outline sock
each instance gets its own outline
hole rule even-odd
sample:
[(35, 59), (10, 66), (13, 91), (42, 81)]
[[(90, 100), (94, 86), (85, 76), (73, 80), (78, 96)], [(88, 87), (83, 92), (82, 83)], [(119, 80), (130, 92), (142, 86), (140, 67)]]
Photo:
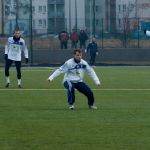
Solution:
[(10, 76), (6, 77), (6, 83), (10, 83), (10, 78), (8, 77)]
[(18, 85), (21, 85), (21, 79), (18, 79)]

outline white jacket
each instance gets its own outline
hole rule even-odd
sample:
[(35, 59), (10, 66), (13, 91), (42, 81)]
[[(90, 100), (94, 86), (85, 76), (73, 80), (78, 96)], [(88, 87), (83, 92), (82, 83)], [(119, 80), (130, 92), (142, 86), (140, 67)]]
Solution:
[(8, 41), (6, 45), (5, 46), (5, 54), (9, 55), (8, 56), (8, 59), (16, 61), (21, 61), (21, 54), (23, 50), (24, 53), (25, 58), (28, 58), (28, 50), (25, 44), (25, 42), (21, 37), (20, 40), (16, 42), (17, 41), (14, 41), (13, 37), (9, 37), (11, 38), (8, 38)]
[(76, 63), (74, 60), (74, 58), (72, 58), (67, 61), (58, 69), (51, 75), (49, 76), (48, 80), (50, 80), (51, 81), (62, 73), (65, 73), (63, 82), (68, 81), (70, 81), (74, 83), (81, 82), (83, 81), (84, 75), (86, 71), (87, 73), (94, 81), (96, 85), (100, 85), (100, 81), (92, 67), (90, 66), (89, 65), (85, 60), (81, 59), (80, 63)]

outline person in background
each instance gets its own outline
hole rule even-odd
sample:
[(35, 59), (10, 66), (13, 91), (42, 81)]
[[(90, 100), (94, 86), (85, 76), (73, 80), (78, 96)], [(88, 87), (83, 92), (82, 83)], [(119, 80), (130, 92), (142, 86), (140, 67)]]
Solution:
[(67, 32), (65, 31), (63, 31), (59, 33), (60, 47), (62, 49), (67, 49), (68, 48), (68, 44), (69, 36)]
[(83, 30), (81, 30), (79, 35), (80, 47), (81, 48), (85, 49), (86, 47), (86, 42), (88, 39), (88, 37), (85, 31)]
[(5, 46), (5, 63), (6, 61), (5, 67), (5, 71), (6, 83), (5, 87), (8, 88), (10, 84), (10, 75), (9, 70), (13, 62), (15, 63), (15, 65), (17, 73), (17, 79), (18, 87), (21, 88), (21, 55), (23, 50), (25, 58), (26, 63), (28, 63), (28, 50), (25, 44), (25, 43), (24, 39), (20, 37), (21, 35), (20, 36), (20, 31), (18, 30), (16, 30), (13, 35), (13, 37), (9, 37), (8, 40), (7, 44)]
[(98, 47), (96, 41), (95, 37), (94, 39), (93, 37), (91, 41), (88, 45), (86, 50), (85, 48), (85, 53), (88, 53), (89, 51), (90, 55), (90, 65), (93, 65), (91, 66), (95, 65), (95, 59), (97, 54), (98, 56)]
[(95, 102), (93, 93), (91, 89), (87, 84), (83, 82), (84, 75), (85, 71), (94, 81), (97, 86), (101, 85), (100, 84), (100, 81), (92, 67), (88, 65), (88, 63), (84, 60), (82, 58), (82, 53), (80, 49), (75, 49), (73, 53), (73, 58), (72, 58), (68, 60), (58, 69), (54, 71), (54, 73), (48, 77), (48, 81), (50, 82), (52, 81), (58, 76), (63, 73), (65, 73), (63, 82), (64, 84), (64, 86), (67, 90), (68, 97), (69, 109), (72, 110), (74, 109), (75, 97), (75, 89), (76, 89), (87, 97), (88, 101), (88, 105), (90, 109), (96, 109), (98, 108), (94, 105), (94, 101)]
[(77, 45), (79, 38), (78, 34), (75, 29), (73, 29), (71, 34), (70, 37), (71, 42), (72, 46), (72, 49), (76, 49), (77, 47)]

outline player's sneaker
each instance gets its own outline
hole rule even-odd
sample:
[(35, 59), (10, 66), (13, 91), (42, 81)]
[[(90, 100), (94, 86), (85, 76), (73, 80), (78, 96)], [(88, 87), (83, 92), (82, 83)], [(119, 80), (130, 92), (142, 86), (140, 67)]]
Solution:
[(8, 88), (10, 84), (11, 83), (6, 83), (5, 88)]
[(74, 105), (70, 105), (69, 108), (70, 110), (74, 110)]
[(93, 105), (89, 105), (89, 109), (94, 109), (94, 110), (98, 109), (97, 106)]
[(21, 84), (20, 85), (19, 83), (18, 88), (21, 88)]

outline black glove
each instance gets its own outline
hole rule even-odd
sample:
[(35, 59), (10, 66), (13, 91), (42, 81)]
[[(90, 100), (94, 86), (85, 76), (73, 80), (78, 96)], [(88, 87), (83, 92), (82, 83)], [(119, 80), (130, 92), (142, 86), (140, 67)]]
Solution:
[(7, 61), (8, 57), (7, 53), (6, 55), (5, 53), (5, 61)]
[(145, 28), (144, 33), (145, 35), (147, 30)]
[(25, 61), (27, 65), (28, 63), (28, 58), (25, 58)]

